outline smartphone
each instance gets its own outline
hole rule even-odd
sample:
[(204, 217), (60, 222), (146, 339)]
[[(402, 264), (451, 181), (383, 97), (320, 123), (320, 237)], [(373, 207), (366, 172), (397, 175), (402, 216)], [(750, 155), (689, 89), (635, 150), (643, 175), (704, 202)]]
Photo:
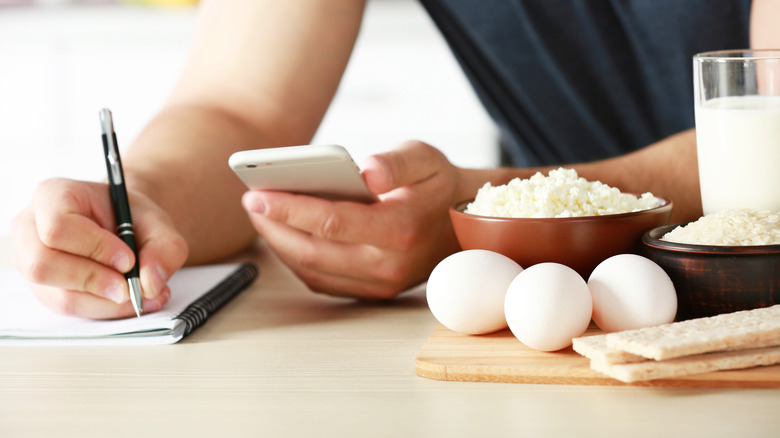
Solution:
[(331, 200), (346, 200), (367, 203), (375, 202), (379, 199), (368, 190), (358, 167), (344, 147), (337, 145), (303, 145), (242, 151), (233, 154), (229, 159), (229, 166), (249, 189), (274, 190), (309, 195)]

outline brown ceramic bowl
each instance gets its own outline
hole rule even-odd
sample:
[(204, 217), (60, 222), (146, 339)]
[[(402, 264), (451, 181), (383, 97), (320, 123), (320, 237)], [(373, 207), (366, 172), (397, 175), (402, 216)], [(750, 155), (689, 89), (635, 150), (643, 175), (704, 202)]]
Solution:
[(592, 270), (602, 261), (616, 254), (638, 252), (642, 235), (647, 230), (668, 223), (672, 209), (672, 202), (666, 199), (658, 198), (664, 204), (652, 209), (629, 213), (599, 216), (563, 218), (510, 218), (490, 217), (470, 214), (463, 212), (471, 200), (458, 203), (450, 208), (450, 215), (456, 235), (462, 249), (481, 249), (494, 251), (510, 257), (525, 268), (541, 262), (557, 262), (573, 268), (587, 280)]
[(642, 253), (657, 263), (667, 272), (675, 286), (678, 299), (677, 320), (681, 320), (770, 306), (776, 304), (780, 304), (780, 245), (748, 246), (717, 246), (677, 243), (660, 240), (662, 236), (683, 223), (659, 227), (648, 231), (642, 237)]

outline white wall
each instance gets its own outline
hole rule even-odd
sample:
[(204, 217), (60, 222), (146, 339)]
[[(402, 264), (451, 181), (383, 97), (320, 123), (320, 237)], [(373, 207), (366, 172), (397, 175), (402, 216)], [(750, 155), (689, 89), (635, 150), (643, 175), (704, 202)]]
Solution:
[[(180, 71), (195, 23), (195, 12), (191, 9), (159, 9), (125, 6), (0, 8), (0, 235), (8, 233), (11, 217), (29, 201), (38, 180), (58, 176), (95, 180), (104, 178), (97, 110), (106, 106), (112, 109), (120, 145), (126, 147), (160, 106)], [(340, 143), (350, 149), (358, 162), (371, 153), (387, 150), (405, 139), (418, 138), (440, 147), (457, 166), (488, 167), (497, 163), (494, 130), (444, 43), (421, 7), (413, 0), (371, 0), (361, 34), (340, 90), (314, 142)]]

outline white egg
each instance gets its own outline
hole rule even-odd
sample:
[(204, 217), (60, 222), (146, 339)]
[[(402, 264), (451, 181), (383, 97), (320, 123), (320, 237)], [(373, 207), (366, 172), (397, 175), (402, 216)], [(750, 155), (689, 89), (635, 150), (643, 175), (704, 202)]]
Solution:
[(498, 253), (484, 250), (468, 250), (453, 254), (441, 261), (430, 274), (426, 289), (428, 305), (435, 318), (444, 326), (456, 332), (466, 334), (485, 334), (505, 328), (507, 324), (504, 315), (504, 299), (509, 283), (524, 269), (511, 259)]
[(677, 297), (673, 283), (664, 270), (654, 262), (642, 256), (631, 254), (622, 254), (608, 258), (597, 266), (589, 277), (588, 283), (593, 299), (593, 320), (602, 330), (609, 332), (633, 329), (669, 323), (674, 320), (677, 309)]
[(572, 344), (572, 339), (583, 334), (590, 323), (592, 307), (591, 297), (586, 282), (577, 272), (566, 266), (555, 263), (541, 263), (527, 268), (514, 279), (508, 289), (505, 301), (505, 317), (512, 332), (525, 346), (544, 351), (556, 351), (567, 347)]

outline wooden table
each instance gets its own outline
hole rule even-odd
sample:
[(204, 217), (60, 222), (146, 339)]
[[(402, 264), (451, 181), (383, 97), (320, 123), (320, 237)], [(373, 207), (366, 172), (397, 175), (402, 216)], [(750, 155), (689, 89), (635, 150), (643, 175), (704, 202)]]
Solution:
[[(369, 304), (311, 294), (262, 244), (253, 256), (262, 269), (258, 281), (184, 341), (170, 346), (138, 347), (6, 347), (0, 349), (0, 436), (104, 437), (109, 436), (317, 437), (502, 436), (690, 436), (767, 437), (780, 435), (780, 391), (769, 389), (694, 389), (445, 382), (418, 377), (414, 370), (415, 355), (437, 324), (427, 308), (422, 287), (411, 291), (389, 304)], [(10, 265), (10, 241), (0, 239), (0, 265)]]

